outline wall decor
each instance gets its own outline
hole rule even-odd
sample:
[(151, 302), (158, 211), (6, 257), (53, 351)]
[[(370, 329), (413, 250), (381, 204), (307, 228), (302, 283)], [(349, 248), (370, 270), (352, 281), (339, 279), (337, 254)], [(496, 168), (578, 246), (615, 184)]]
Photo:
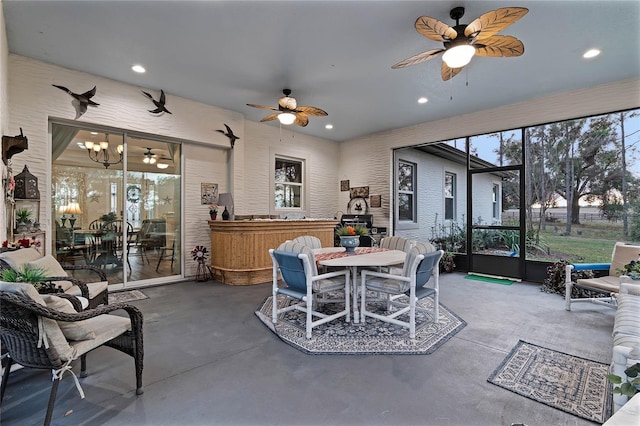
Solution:
[(354, 187), (350, 188), (350, 197), (351, 199), (356, 198), (368, 198), (369, 196), (369, 189), (368, 185), (363, 187)]
[(89, 105), (96, 107), (100, 105), (90, 99), (96, 94), (96, 86), (92, 89), (88, 91), (81, 94), (75, 93), (63, 86), (55, 85), (51, 85), (57, 88), (66, 92), (73, 98), (72, 103), (76, 111), (75, 119), (77, 119), (81, 116), (86, 112)]
[(214, 183), (201, 183), (201, 204), (218, 204), (218, 184)]
[(375, 208), (380, 208), (381, 206), (381, 195), (371, 195), (370, 198), (370, 207)]
[(28, 141), (27, 137), (23, 135), (22, 127), (20, 130), (20, 135), (10, 136), (2, 135), (2, 159), (5, 165), (9, 165), (8, 161), (12, 158), (12, 156), (21, 152), (28, 149)]
[(218, 129), (216, 131), (221, 133), (228, 137), (230, 141), (231, 147), (233, 150), (235, 143), (235, 141), (241, 139), (235, 135), (230, 127), (226, 124), (224, 124), (224, 125), (226, 129), (226, 133), (224, 130)]
[(350, 181), (348, 180), (341, 180), (340, 183), (340, 190), (343, 191), (349, 191), (350, 187)]
[(157, 102), (149, 92), (141, 91), (146, 97), (152, 101), (156, 108), (153, 110), (147, 110), (151, 113), (155, 114), (159, 114), (165, 113), (172, 114), (165, 106), (166, 99), (165, 94), (163, 90), (160, 91), (160, 96)]

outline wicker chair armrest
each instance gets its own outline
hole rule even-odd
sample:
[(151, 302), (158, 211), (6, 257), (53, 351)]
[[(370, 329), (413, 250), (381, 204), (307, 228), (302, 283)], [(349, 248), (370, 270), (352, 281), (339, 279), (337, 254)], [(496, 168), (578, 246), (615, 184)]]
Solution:
[(80, 312), (83, 310), (81, 301), (75, 296), (70, 294), (62, 293), (54, 293), (52, 295), (68, 300), (73, 306), (76, 312)]
[(98, 275), (99, 279), (99, 281), (107, 281), (107, 277), (104, 271), (101, 270), (97, 267), (90, 265), (75, 265), (61, 264), (62, 268), (65, 270), (86, 270), (94, 273)]
[(61, 281), (67, 281), (72, 283), (80, 288), (82, 296), (90, 300), (89, 294), (89, 290), (87, 284), (83, 281), (73, 277), (65, 276), (61, 276), (59, 277), (47, 277), (44, 282), (48, 283), (52, 282)]
[(38, 315), (48, 318), (60, 321), (73, 322), (80, 321), (106, 314), (118, 310), (124, 310), (128, 313), (132, 323), (132, 330), (137, 330), (141, 331), (143, 319), (142, 313), (137, 307), (123, 303), (118, 303), (110, 305), (105, 305), (75, 313), (66, 313), (55, 310), (42, 305), (27, 297), (7, 292), (0, 292), (0, 298), (20, 306)]

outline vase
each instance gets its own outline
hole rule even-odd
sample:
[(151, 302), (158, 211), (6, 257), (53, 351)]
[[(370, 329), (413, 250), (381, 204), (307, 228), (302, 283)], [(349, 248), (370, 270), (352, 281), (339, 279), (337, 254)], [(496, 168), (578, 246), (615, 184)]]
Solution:
[(348, 253), (355, 253), (355, 248), (359, 246), (360, 244), (360, 236), (358, 235), (349, 235), (345, 236), (340, 236), (340, 245), (345, 248), (345, 252)]
[(225, 208), (222, 214), (222, 219), (225, 220), (229, 220), (229, 218), (230, 214), (225, 205)]
[(217, 216), (217, 213), (212, 213), (214, 214), (210, 214), (211, 221), (212, 220), (216, 220)]

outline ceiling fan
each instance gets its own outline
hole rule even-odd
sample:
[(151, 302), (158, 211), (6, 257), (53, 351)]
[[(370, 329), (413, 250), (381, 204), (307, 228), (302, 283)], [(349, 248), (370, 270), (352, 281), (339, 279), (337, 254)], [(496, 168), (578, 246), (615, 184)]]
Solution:
[(286, 125), (295, 124), (302, 127), (308, 126), (308, 116), (327, 116), (327, 113), (323, 110), (319, 108), (311, 106), (297, 106), (297, 102), (296, 99), (290, 96), (292, 90), (288, 89), (284, 89), (283, 92), (284, 96), (279, 98), (278, 103), (278, 107), (254, 104), (247, 104), (248, 106), (275, 111), (279, 111), (277, 113), (273, 113), (260, 120), (262, 122), (270, 121), (277, 118), (281, 123)]
[(443, 42), (445, 48), (429, 50), (406, 59), (392, 66), (393, 69), (401, 68), (430, 60), (442, 54), (443, 58), (441, 73), (442, 78), (445, 82), (458, 74), (464, 66), (468, 64), (473, 56), (511, 57), (520, 56), (525, 52), (523, 42), (512, 36), (495, 35), (500, 31), (512, 24), (528, 13), (528, 9), (520, 7), (510, 7), (497, 9), (483, 14), (468, 25), (458, 23), (465, 11), (464, 7), (455, 7), (450, 12), (450, 17), (456, 21), (456, 25), (452, 27), (432, 17), (422, 16), (416, 20), (415, 27), (418, 32), (431, 40)]

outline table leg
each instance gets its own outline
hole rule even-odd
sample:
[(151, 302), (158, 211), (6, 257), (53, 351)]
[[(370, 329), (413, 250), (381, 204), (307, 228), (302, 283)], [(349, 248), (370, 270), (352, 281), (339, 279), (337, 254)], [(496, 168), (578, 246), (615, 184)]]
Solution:
[(358, 301), (357, 294), (358, 296), (358, 286), (359, 288), (357, 277), (357, 269), (356, 265), (351, 267), (352, 279), (352, 293), (353, 293), (352, 297), (353, 309), (352, 308), (353, 313), (354, 323), (357, 324), (360, 322), (360, 317)]

